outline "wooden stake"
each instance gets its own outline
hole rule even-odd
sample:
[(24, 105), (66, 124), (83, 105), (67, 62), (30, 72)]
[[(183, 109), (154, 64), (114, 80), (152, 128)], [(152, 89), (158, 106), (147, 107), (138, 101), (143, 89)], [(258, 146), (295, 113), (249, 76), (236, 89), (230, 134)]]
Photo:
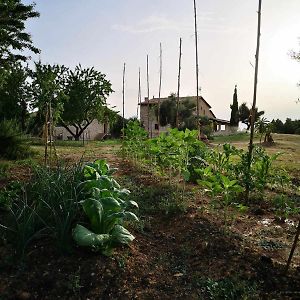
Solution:
[(139, 67), (139, 72), (138, 87), (138, 98), (137, 113), (137, 119), (139, 119), (139, 115), (138, 114), (139, 110), (139, 106), (141, 102), (141, 80), (140, 69)]
[[(252, 157), (253, 149), (254, 127), (255, 117), (256, 108), (257, 92), (258, 67), (259, 59), (260, 42), (261, 30), (261, 12), (262, 0), (259, 0), (258, 9), (258, 16), (257, 37), (257, 42), (255, 60), (256, 58), (255, 66), (254, 87), (253, 101), (252, 108), (250, 114), (250, 123), (251, 127), (250, 134), (250, 139), (248, 149), (249, 149), (248, 154), (248, 174), (250, 174)], [(250, 187), (247, 183), (246, 190), (246, 201), (249, 201)]]
[(47, 103), (46, 109), (46, 113), (44, 129), (45, 144), (44, 161), (45, 165), (47, 165), (48, 159), (48, 136), (49, 128), (48, 130), (49, 120), (49, 107)]
[(299, 240), (300, 230), (300, 218), (299, 220), (298, 226), (296, 232), (296, 233), (293, 244), (287, 263), (285, 270), (285, 273), (287, 273), (293, 257), (294, 252), (296, 248), (298, 240)]
[(122, 137), (124, 140), (125, 120), (125, 92), (125, 77), (126, 65), (124, 62), (123, 75), (123, 84), (122, 95), (123, 97), (122, 102), (122, 114), (123, 120), (122, 124), (123, 132)]
[[(177, 130), (179, 127), (179, 110), (180, 92), (180, 88), (181, 70), (181, 66), (182, 48), (182, 38), (180, 38), (179, 55), (179, 59), (178, 76), (178, 82), (177, 97), (176, 114), (176, 124)], [(197, 100), (198, 102), (198, 97)]]
[(147, 103), (147, 124), (148, 136), (150, 136), (150, 104), (149, 100), (150, 96), (149, 87), (149, 57), (147, 54), (147, 98), (148, 96)]
[(199, 134), (199, 139), (200, 137), (200, 131), (199, 114), (200, 116), (199, 107), (199, 74), (198, 55), (198, 41), (197, 22), (197, 15), (196, 0), (194, 0), (194, 17), (195, 35), (195, 48), (196, 66), (196, 80), (197, 98), (197, 126)]
[(160, 133), (160, 110), (161, 94), (162, 77), (162, 45), (160, 42), (160, 74), (159, 85), (158, 102), (158, 112), (157, 116), (158, 126), (158, 136)]

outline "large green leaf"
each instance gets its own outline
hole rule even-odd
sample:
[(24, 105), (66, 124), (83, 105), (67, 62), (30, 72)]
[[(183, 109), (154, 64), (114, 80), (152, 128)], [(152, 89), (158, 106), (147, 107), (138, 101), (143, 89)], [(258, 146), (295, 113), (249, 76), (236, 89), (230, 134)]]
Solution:
[(120, 225), (116, 225), (113, 230), (111, 234), (112, 234), (112, 237), (113, 241), (124, 244), (128, 244), (134, 240), (135, 238), (129, 231), (122, 226)]
[(96, 234), (92, 232), (83, 226), (77, 224), (72, 233), (74, 239), (77, 243), (79, 246), (95, 248), (93, 249), (98, 250), (105, 247), (106, 244), (109, 243), (112, 237), (108, 234)]
[(92, 198), (87, 198), (82, 204), (83, 208), (91, 223), (91, 226), (93, 230), (97, 233), (102, 233), (102, 221), (103, 215), (104, 213), (102, 204), (97, 200)]
[(113, 211), (120, 209), (121, 207), (119, 203), (115, 198), (111, 197), (104, 197), (106, 198), (101, 198), (100, 200), (103, 206), (104, 210), (104, 211), (111, 210), (115, 210)]

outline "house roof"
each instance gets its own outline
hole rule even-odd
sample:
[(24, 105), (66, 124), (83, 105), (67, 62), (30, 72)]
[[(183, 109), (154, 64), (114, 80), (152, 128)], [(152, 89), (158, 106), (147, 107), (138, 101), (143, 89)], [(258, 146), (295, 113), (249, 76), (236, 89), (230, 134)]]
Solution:
[[(144, 106), (148, 105), (148, 102), (150, 106), (151, 105), (158, 104), (159, 100), (158, 98), (153, 98), (148, 100), (148, 98), (144, 98), (146, 99), (138, 105)], [(184, 101), (189, 99), (197, 101), (196, 100), (197, 96), (189, 96), (185, 97), (179, 97), (180, 101)], [(211, 108), (210, 104), (201, 96), (199, 96), (199, 99), (203, 101), (209, 108)], [(161, 103), (162, 102), (170, 98), (168, 97), (165, 97), (160, 99)]]

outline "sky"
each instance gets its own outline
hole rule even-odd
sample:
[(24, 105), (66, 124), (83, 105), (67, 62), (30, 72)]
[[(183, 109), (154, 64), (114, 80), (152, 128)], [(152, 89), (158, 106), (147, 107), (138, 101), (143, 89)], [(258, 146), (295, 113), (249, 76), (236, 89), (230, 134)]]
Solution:
[[(123, 64), (126, 63), (125, 116), (130, 117), (136, 115), (138, 96), (138, 71), (141, 67), (142, 98), (147, 97), (146, 66), (146, 56), (149, 55), (150, 97), (158, 97), (159, 81), (159, 44), (162, 43), (163, 54), (162, 97), (177, 91), (179, 47), (179, 38), (182, 38), (181, 96), (196, 96), (195, 50), (193, 8), (193, 0), (50, 0), (36, 0), (36, 10), (40, 12), (41, 17), (27, 22), (27, 30), (32, 34), (33, 44), (42, 50), (39, 56), (32, 55), (32, 60), (41, 59), (43, 63), (57, 63), (73, 68), (79, 63), (85, 67), (93, 67), (105, 74), (107, 79), (111, 81), (114, 92), (108, 99), (108, 103), (120, 111), (122, 106), (122, 76)], [(244, 102), (251, 104), (253, 96), (254, 73), (256, 42), (258, 0), (197, 0), (199, 59), (199, 81), (201, 88), (201, 94), (212, 107), (214, 114), (221, 119), (230, 119), (230, 109), (235, 85), (237, 85), (239, 105)], [(300, 0), (263, 0), (262, 7), (261, 48), (259, 66), (257, 104), (258, 108), (265, 111), (265, 115), (268, 119), (279, 118), (284, 120), (288, 117), (300, 119), (300, 105), (295, 102), (300, 96), (300, 88), (296, 86), (300, 79), (300, 64), (289, 57), (289, 50), (300, 50)], [(27, 4), (33, 1), (23, 0)]]

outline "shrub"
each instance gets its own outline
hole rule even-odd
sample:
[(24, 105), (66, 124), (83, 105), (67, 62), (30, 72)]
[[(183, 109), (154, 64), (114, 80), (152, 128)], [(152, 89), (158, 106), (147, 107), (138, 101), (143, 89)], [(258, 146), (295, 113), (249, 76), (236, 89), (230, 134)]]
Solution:
[(8, 159), (23, 159), (29, 157), (32, 153), (27, 142), (25, 138), (22, 134), (17, 124), (14, 120), (4, 120), (0, 122), (0, 157)]

